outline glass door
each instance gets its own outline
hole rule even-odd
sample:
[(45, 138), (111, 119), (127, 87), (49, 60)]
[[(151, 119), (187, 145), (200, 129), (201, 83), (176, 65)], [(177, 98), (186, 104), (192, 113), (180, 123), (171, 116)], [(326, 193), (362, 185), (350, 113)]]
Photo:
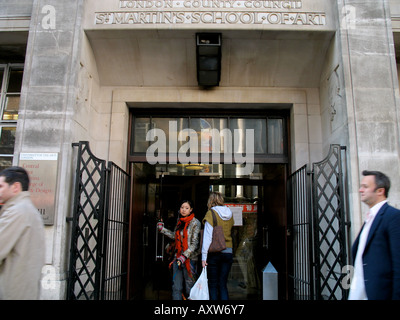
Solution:
[[(169, 300), (171, 287), (170, 282), (168, 248), (168, 239), (164, 239), (164, 244), (157, 243), (156, 224), (160, 216), (168, 227), (173, 229), (176, 223), (179, 201), (188, 198), (194, 201), (196, 218), (202, 221), (207, 211), (207, 202), (209, 191), (218, 191), (223, 194), (226, 205), (230, 207), (234, 214), (235, 223), (233, 231), (234, 262), (229, 276), (228, 287), (231, 300), (262, 300), (262, 271), (270, 261), (278, 272), (280, 293), (284, 299), (287, 284), (286, 277), (287, 262), (285, 188), (286, 190), (286, 164), (256, 164), (252, 176), (241, 176), (239, 168), (235, 165), (213, 165), (219, 168), (190, 170), (180, 165), (153, 166), (146, 163), (132, 163), (133, 197), (132, 229), (131, 257), (141, 257), (133, 259), (130, 278), (134, 288), (143, 287), (143, 299), (152, 299)], [(138, 244), (142, 242), (142, 249)]]

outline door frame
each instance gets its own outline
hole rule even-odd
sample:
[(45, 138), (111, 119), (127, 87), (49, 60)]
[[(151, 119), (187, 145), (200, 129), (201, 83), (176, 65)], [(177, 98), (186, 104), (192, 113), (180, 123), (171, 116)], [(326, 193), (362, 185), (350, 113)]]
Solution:
[[(232, 104), (224, 104), (224, 109), (212, 109), (210, 104), (204, 103), (205, 108), (194, 107), (193, 103), (185, 103), (185, 109), (182, 108), (182, 104), (178, 103), (163, 103), (153, 104), (153, 103), (131, 104), (129, 110), (129, 123), (128, 152), (127, 161), (130, 169), (132, 163), (146, 163), (146, 153), (133, 153), (134, 138), (134, 115), (144, 116), (163, 117), (185, 116), (208, 117), (220, 117), (229, 118), (231, 116), (237, 118), (253, 118), (258, 116), (269, 117), (278, 117), (283, 119), (283, 137), (285, 154), (281, 155), (255, 155), (253, 163), (262, 165), (266, 164), (280, 164), (285, 166), (285, 175), (283, 189), (286, 190), (286, 178), (290, 169), (291, 158), (290, 149), (290, 110), (291, 104), (278, 104), (284, 109), (277, 109), (268, 104), (254, 103)], [(284, 296), (287, 296), (287, 269), (288, 263), (287, 244), (285, 244), (286, 252), (284, 253), (285, 259), (285, 269), (281, 286), (285, 292)], [(284, 220), (286, 221), (284, 228), (287, 228), (287, 209), (286, 192), (283, 200), (286, 214)], [(134, 172), (131, 172), (132, 180), (134, 184)], [(131, 186), (132, 193), (135, 189), (134, 185)], [(234, 108), (228, 108), (229, 105), (234, 105)], [(167, 163), (169, 163), (169, 158), (167, 153)], [(251, 109), (244, 109), (250, 105)], [(132, 202), (132, 208), (136, 204)], [(229, 116), (226, 114), (229, 109)], [(200, 155), (198, 161), (201, 162)], [(131, 220), (134, 220), (132, 216)]]

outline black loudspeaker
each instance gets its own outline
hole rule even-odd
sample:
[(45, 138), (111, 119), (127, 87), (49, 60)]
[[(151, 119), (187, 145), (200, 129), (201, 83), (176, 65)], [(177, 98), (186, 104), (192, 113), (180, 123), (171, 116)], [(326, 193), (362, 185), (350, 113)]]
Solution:
[(218, 86), (220, 81), (221, 69), (221, 33), (196, 33), (196, 40), (197, 78), (199, 86)]

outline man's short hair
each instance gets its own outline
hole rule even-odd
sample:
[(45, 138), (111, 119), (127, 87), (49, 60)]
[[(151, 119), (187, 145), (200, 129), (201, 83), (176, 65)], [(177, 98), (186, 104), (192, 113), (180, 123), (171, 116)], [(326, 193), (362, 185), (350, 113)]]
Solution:
[(390, 179), (383, 173), (379, 171), (373, 171), (365, 170), (362, 172), (363, 176), (374, 176), (375, 178), (376, 189), (380, 188), (384, 188), (385, 190), (385, 197), (387, 198), (389, 193), (390, 185), (391, 187)]
[(29, 177), (27, 172), (24, 168), (15, 166), (7, 168), (0, 172), (0, 177), (3, 176), (5, 177), (5, 182), (6, 182), (11, 185), (15, 183), (16, 182), (20, 182), (22, 187), (22, 191), (28, 191), (29, 189), (29, 181), (30, 183)]

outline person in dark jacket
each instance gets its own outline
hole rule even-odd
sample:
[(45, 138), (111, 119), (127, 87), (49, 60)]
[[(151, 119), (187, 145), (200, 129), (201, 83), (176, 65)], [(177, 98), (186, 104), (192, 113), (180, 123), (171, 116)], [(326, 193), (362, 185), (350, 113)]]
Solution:
[(363, 171), (363, 177), (359, 191), (363, 202), (368, 205), (369, 209), (365, 221), (361, 230), (353, 245), (352, 252), (354, 264), (354, 273), (349, 294), (349, 300), (396, 300), (400, 299), (400, 211), (387, 203), (387, 199), (390, 186), (390, 180), (386, 175), (378, 171)]

